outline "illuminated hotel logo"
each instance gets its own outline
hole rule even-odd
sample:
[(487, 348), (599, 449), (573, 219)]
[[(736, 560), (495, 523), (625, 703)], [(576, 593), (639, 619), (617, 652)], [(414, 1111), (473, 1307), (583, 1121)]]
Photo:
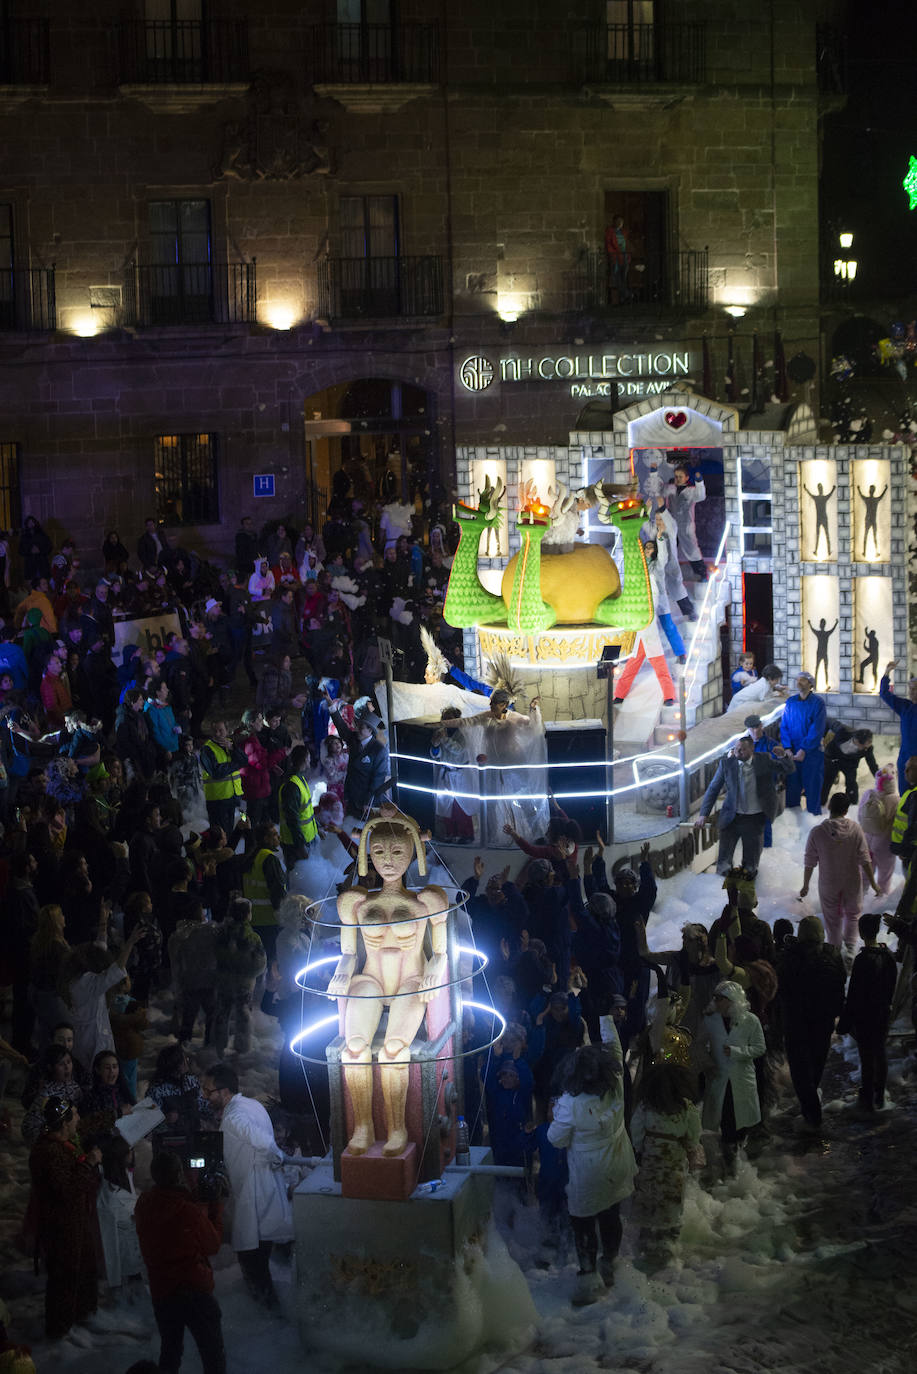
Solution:
[(479, 355), (467, 357), (461, 365), (461, 381), (468, 391), (484, 391), (492, 382), (495, 374), (494, 367), (486, 357)]

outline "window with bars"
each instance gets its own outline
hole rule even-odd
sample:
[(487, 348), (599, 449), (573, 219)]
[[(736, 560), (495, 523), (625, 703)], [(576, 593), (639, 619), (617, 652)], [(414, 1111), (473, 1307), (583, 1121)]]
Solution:
[(0, 531), (10, 531), (19, 527), (21, 523), (21, 511), (19, 465), (19, 446), (14, 443), (0, 443)]
[(163, 434), (155, 439), (155, 485), (157, 516), (165, 525), (218, 523), (220, 518), (218, 481), (217, 440), (215, 434)]
[(151, 261), (149, 286), (152, 324), (183, 323), (205, 323), (213, 319), (213, 286), (211, 253), (210, 202), (204, 199), (151, 202), (149, 206), (149, 225)]

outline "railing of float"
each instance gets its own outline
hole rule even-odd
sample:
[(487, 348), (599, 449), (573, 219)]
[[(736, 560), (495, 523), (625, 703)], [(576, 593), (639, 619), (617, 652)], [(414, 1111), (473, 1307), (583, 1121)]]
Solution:
[[(570, 770), (606, 768), (606, 759), (565, 760), (559, 763), (513, 763), (512, 773), (533, 778), (533, 790), (507, 792), (500, 789), (499, 776), (507, 771), (504, 766), (485, 762), (447, 763), (453, 777), (460, 777), (461, 785), (447, 789), (456, 800), (474, 802), (486, 806), (490, 803), (555, 801), (563, 805), (566, 801), (630, 800), (646, 788), (669, 784), (678, 792), (678, 813), (682, 821), (687, 820), (692, 777), (726, 753), (745, 732), (744, 713), (715, 718), (732, 726), (694, 756), (690, 757), (681, 738), (686, 712), (699, 687), (701, 668), (709, 661), (711, 635), (715, 640), (722, 591), (729, 575), (728, 535), (731, 527), (727, 521), (692, 631), (685, 669), (681, 679), (681, 718), (672, 728), (673, 749), (665, 745), (613, 760), (614, 786), (541, 790), (549, 767), (565, 774)], [(441, 760), (393, 748), (392, 755), (398, 762), (412, 765), (413, 779), (400, 778), (398, 791), (435, 797), (444, 793), (442, 785), (436, 786), (436, 770), (444, 765)], [(782, 700), (768, 712), (758, 710), (765, 727), (779, 720), (784, 708)], [(429, 782), (419, 782), (416, 764), (429, 768)], [(715, 726), (716, 720), (701, 724)]]
[[(456, 798), (481, 802), (572, 800), (623, 797), (649, 785), (678, 780), (683, 772), (680, 760), (663, 749), (615, 759), (613, 768), (630, 770), (633, 780), (616, 787), (569, 790), (498, 792), (487, 787), (486, 779), (507, 772), (505, 765), (448, 762), (449, 771), (459, 771), (468, 778), (468, 787), (449, 788), (449, 793)], [(747, 733), (738, 712), (735, 717), (737, 728), (717, 741), (716, 745), (686, 762), (686, 770), (689, 775), (723, 754)], [(566, 760), (560, 764), (536, 763), (531, 764), (513, 763), (513, 773), (547, 772), (552, 765), (565, 770), (604, 767), (606, 759)], [(431, 773), (443, 766), (441, 761), (404, 751), (392, 750), (391, 756), (401, 761), (429, 766)], [(442, 795), (444, 788), (399, 780), (399, 790), (436, 796)], [(670, 768), (649, 778), (639, 776), (640, 765), (651, 760), (657, 764), (669, 764)], [(784, 703), (780, 703), (761, 719), (765, 726), (777, 721), (782, 714)], [(484, 786), (474, 787), (476, 780), (484, 781)]]

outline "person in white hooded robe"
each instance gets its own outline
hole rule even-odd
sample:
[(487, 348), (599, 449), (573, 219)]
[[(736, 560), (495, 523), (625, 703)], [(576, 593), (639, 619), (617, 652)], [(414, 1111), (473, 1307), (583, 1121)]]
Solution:
[(717, 984), (711, 1004), (704, 1017), (700, 1033), (715, 1067), (707, 1074), (703, 1104), (702, 1121), (704, 1130), (720, 1132), (724, 1171), (728, 1176), (735, 1173), (739, 1148), (749, 1128), (761, 1121), (761, 1115), (754, 1061), (766, 1053), (763, 1029), (757, 1016), (750, 1011), (744, 990), (733, 980)]

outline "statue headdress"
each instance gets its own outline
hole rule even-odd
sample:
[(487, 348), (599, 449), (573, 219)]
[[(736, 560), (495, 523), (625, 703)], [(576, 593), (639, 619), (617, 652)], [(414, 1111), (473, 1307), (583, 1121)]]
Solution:
[(375, 817), (364, 826), (360, 839), (358, 853), (358, 873), (360, 877), (367, 877), (369, 869), (368, 841), (371, 832), (378, 827), (384, 826), (404, 830), (413, 843), (420, 875), (426, 877), (427, 871), (425, 848), (419, 827), (413, 819), (402, 814), (389, 817), (385, 816)]

